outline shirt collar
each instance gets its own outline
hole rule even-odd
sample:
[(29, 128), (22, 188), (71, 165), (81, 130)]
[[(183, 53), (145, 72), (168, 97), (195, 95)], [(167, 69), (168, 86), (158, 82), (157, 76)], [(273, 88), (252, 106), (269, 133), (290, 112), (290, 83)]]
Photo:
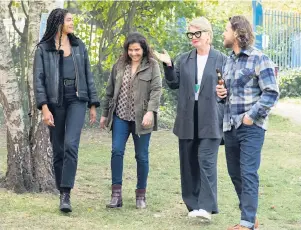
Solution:
[(234, 59), (239, 57), (243, 55), (250, 56), (252, 52), (254, 49), (252, 46), (249, 46), (249, 47), (245, 49), (241, 49), (240, 53), (237, 55), (234, 53), (234, 51), (231, 52), (230, 57)]

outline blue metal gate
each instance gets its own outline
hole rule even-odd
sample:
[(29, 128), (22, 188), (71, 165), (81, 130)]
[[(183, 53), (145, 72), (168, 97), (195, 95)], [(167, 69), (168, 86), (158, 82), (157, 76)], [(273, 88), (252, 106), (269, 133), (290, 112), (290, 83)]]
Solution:
[(299, 14), (284, 12), (279, 12), (271, 10), (264, 10), (264, 23), (263, 27), (264, 37), (263, 41), (264, 47), (263, 45), (264, 50), (268, 53), (273, 61), (279, 66), (284, 69), (289, 68), (296, 68), (301, 67), (300, 45), (301, 25), (300, 15)]
[(274, 63), (282, 69), (290, 69), (301, 68), (301, 18), (300, 14), (289, 12), (284, 12), (272, 10), (264, 10), (261, 6), (260, 1), (253, 1), (253, 24), (255, 25), (254, 29), (256, 33), (256, 47), (263, 50), (273, 61)]

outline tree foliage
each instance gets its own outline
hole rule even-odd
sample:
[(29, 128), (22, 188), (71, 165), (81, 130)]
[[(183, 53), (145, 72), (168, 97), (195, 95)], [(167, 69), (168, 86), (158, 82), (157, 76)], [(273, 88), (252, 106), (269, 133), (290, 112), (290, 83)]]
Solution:
[[(199, 8), (199, 3), (194, 1), (164, 1), (105, 1), (97, 2), (93, 1), (75, 2), (68, 4), (69, 10), (75, 14), (75, 23), (77, 26), (77, 35), (84, 41), (88, 48), (90, 57), (100, 96), (102, 98), (104, 94), (107, 79), (111, 68), (123, 51), (122, 45), (126, 36), (133, 31), (137, 31), (145, 35), (151, 45), (152, 49), (161, 51), (163, 48), (169, 51), (171, 57), (175, 58), (177, 55), (190, 49), (189, 42), (185, 36), (186, 26), (186, 22), (195, 17), (203, 15), (203, 10)], [(174, 97), (174, 93), (170, 94), (167, 90), (162, 99), (162, 106), (166, 103), (173, 104)]]
[[(179, 19), (183, 18), (190, 19), (203, 13), (198, 7), (198, 3), (189, 1), (104, 1), (98, 2), (92, 1), (78, 2), (70, 4), (70, 11), (76, 13), (76, 24), (78, 25), (79, 35), (89, 47), (90, 54), (94, 64), (100, 65), (102, 69), (106, 70), (110, 69), (122, 51), (122, 45), (127, 34), (133, 31), (138, 31), (145, 35), (154, 49), (161, 49), (166, 46), (169, 42), (174, 45), (169, 45), (172, 52), (177, 51), (183, 47), (183, 38), (182, 34), (176, 33), (182, 27), (186, 26), (179, 23)], [(187, 43), (185, 39), (184, 44), (187, 48)]]

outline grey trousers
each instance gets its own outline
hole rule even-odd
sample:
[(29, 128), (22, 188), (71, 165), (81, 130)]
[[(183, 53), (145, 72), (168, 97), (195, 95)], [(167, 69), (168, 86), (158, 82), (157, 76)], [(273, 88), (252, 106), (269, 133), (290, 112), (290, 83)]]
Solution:
[(221, 139), (195, 139), (193, 140), (179, 139), (180, 170), (181, 176), (181, 181), (182, 197), (189, 211), (203, 209), (212, 214), (218, 213), (217, 196), (217, 158), (218, 150)]

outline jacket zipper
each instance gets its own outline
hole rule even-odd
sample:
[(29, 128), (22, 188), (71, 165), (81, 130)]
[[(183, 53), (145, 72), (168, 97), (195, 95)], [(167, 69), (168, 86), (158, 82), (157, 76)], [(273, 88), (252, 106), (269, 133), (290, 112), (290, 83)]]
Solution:
[(56, 60), (55, 76), (56, 94), (57, 92), (56, 103), (58, 103), (59, 99), (59, 73), (58, 75), (59, 69), (59, 54), (57, 53), (56, 52), (54, 57), (56, 58), (55, 62)]
[(78, 72), (77, 65), (74, 55), (74, 51), (73, 53), (74, 50), (72, 46), (71, 50), (72, 52), (71, 53), (73, 60), (75, 68), (75, 76), (76, 80), (75, 78), (76, 84), (76, 94), (78, 98)]

